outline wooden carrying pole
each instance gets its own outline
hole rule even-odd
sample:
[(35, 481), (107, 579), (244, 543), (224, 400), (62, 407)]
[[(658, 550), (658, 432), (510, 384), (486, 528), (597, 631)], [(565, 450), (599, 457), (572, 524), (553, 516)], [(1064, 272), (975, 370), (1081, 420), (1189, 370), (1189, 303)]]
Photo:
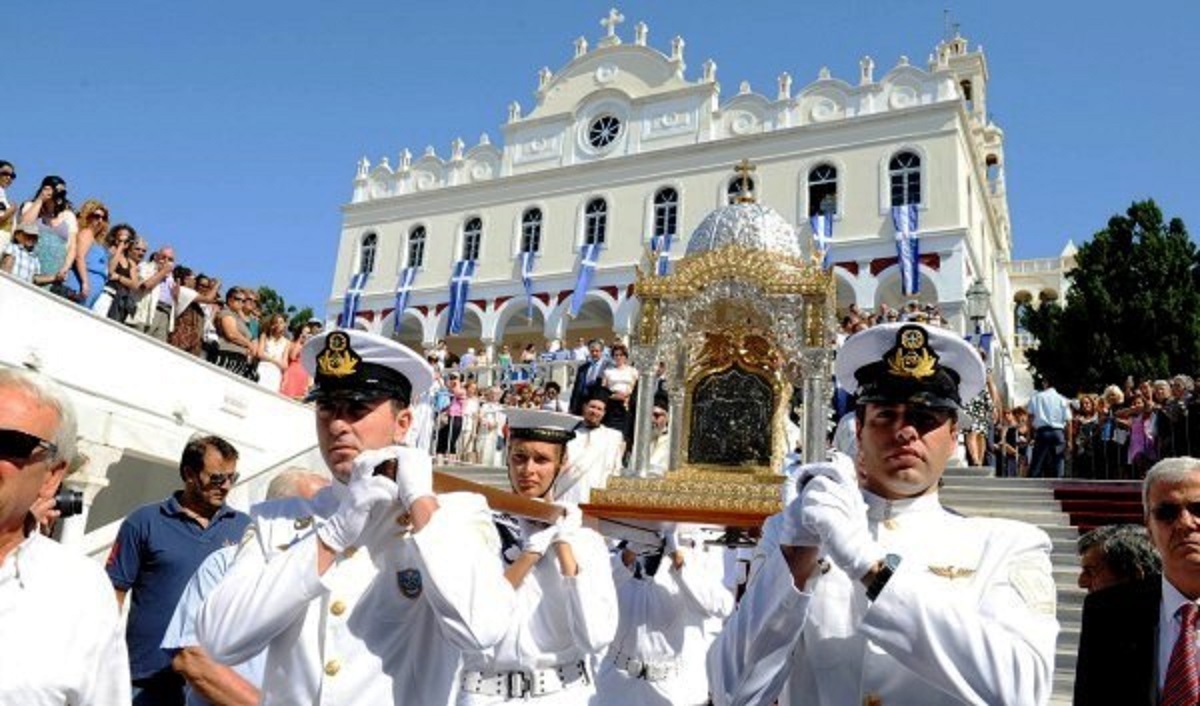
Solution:
[(443, 472), (433, 471), (433, 488), (436, 493), (465, 492), (476, 493), (483, 496), (492, 510), (552, 524), (566, 513), (562, 507), (554, 504), (525, 498), (514, 493), (464, 479)]

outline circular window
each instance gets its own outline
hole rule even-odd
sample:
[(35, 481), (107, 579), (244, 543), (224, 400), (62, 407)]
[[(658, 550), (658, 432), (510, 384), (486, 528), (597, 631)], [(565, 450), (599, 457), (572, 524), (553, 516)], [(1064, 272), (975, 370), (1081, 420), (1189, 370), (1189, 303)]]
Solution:
[(588, 128), (587, 138), (590, 145), (596, 149), (603, 149), (613, 143), (620, 134), (621, 126), (620, 120), (612, 115), (604, 115), (595, 119)]

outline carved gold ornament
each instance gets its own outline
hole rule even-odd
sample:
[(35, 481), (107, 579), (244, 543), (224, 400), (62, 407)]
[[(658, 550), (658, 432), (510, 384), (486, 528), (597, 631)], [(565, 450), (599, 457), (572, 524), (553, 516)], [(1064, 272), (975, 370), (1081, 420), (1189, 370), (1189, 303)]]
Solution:
[(345, 377), (354, 374), (361, 357), (350, 348), (348, 336), (341, 332), (332, 332), (327, 337), (324, 350), (318, 355), (316, 360), (318, 373), (323, 376), (334, 377)]

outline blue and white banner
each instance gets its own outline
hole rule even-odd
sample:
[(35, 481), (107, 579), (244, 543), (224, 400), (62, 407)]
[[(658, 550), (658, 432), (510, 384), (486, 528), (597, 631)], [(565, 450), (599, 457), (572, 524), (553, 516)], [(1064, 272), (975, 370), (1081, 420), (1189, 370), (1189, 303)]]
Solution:
[(527, 317), (531, 319), (532, 317), (534, 306), (532, 290), (532, 276), (536, 253), (532, 251), (525, 251), (520, 253), (521, 278), (527, 300)]
[(455, 262), (450, 283), (449, 309), (447, 331), (448, 335), (456, 334), (461, 331), (464, 321), (465, 308), (469, 297), (469, 286), (475, 270), (476, 262), (472, 260), (462, 260)]
[(985, 332), (981, 333), (977, 332), (967, 334), (964, 338), (975, 347), (981, 350), (990, 357), (991, 353), (991, 348), (994, 338), (994, 332)]
[(670, 262), (669, 255), (672, 245), (673, 233), (667, 233), (663, 235), (654, 235), (651, 239), (651, 248), (655, 262), (655, 273), (658, 277), (668, 275)]
[(826, 268), (830, 267), (829, 256), (829, 249), (832, 242), (834, 219), (833, 214), (819, 213), (812, 216), (810, 220), (813, 233), (815, 251), (821, 255), (822, 266)]
[(341, 317), (341, 327), (347, 329), (352, 329), (366, 284), (370, 274), (364, 271), (353, 275), (344, 297), (344, 302)]
[(916, 204), (892, 206), (892, 212), (903, 295), (913, 295), (919, 292), (920, 277), (919, 272), (919, 241), (917, 236), (918, 224), (918, 208)]
[(579, 271), (568, 313), (572, 317), (577, 316), (583, 305), (595, 271), (601, 246), (599, 243), (582, 245)]
[(393, 333), (398, 334), (402, 324), (403, 316), (411, 291), (416, 272), (416, 268), (411, 266), (403, 269), (398, 280), (395, 292), (394, 317), (394, 324)]

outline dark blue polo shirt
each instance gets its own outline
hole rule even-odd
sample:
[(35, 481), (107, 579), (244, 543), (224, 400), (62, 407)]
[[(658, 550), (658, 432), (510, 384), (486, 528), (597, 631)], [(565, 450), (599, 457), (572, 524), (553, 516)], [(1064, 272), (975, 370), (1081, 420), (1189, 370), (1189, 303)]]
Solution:
[(106, 570), (115, 589), (131, 591), (131, 603), (126, 633), (132, 679), (139, 680), (170, 669), (171, 654), (160, 647), (164, 634), (185, 586), (203, 560), (213, 551), (239, 542), (250, 520), (249, 516), (228, 507), (220, 508), (205, 528), (184, 512), (179, 500), (183, 492), (179, 491), (163, 501), (142, 506), (129, 515), (122, 524), (107, 561)]

